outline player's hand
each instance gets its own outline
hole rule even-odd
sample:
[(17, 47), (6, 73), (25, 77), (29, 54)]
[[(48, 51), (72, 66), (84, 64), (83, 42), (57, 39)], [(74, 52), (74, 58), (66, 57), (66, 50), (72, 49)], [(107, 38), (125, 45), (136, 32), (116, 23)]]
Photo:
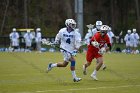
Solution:
[(101, 55), (105, 54), (106, 50), (105, 47), (103, 47), (97, 52)]
[(99, 47), (99, 43), (96, 41), (92, 41), (91, 43), (94, 47), (98, 48)]
[(76, 50), (75, 49), (72, 53), (71, 52), (72, 56), (76, 56), (78, 51)]

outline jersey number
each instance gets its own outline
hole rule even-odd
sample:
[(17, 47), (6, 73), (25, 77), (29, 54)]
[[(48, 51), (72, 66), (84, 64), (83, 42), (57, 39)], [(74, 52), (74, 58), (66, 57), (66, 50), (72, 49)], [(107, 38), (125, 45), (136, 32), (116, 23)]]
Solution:
[(69, 37), (66, 41), (66, 43), (70, 44), (71, 42), (70, 38)]

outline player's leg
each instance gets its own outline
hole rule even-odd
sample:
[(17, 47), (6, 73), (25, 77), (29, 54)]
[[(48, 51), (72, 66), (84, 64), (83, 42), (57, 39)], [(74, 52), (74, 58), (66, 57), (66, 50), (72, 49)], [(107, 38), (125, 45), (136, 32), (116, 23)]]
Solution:
[(97, 57), (97, 62), (96, 67), (92, 74), (91, 73), (91, 77), (95, 80), (98, 80), (96, 76), (97, 74), (97, 70), (98, 72), (101, 67), (103, 63), (103, 57), (99, 57), (98, 59)]
[(102, 67), (102, 69), (105, 70), (107, 68), (105, 64), (103, 62)]
[(78, 82), (82, 80), (83, 79), (79, 78), (76, 76), (75, 67), (76, 62), (74, 57), (72, 57), (69, 59), (71, 63), (70, 67), (72, 74), (73, 80), (74, 82)]
[(48, 72), (54, 67), (66, 67), (68, 64), (70, 57), (71, 57), (70, 54), (69, 54), (65, 52), (61, 51), (61, 53), (62, 53), (64, 58), (64, 62), (53, 63), (49, 63), (48, 67), (46, 72)]
[(93, 58), (93, 53), (92, 53), (89, 51), (87, 51), (86, 57), (86, 61), (83, 66), (83, 74), (86, 75), (87, 74), (87, 70), (86, 70), (88, 66), (90, 66), (92, 61), (94, 57)]
[(49, 63), (48, 67), (46, 72), (48, 73), (52, 68), (57, 67), (66, 67), (68, 64), (69, 63), (65, 61), (63, 62), (53, 63)]

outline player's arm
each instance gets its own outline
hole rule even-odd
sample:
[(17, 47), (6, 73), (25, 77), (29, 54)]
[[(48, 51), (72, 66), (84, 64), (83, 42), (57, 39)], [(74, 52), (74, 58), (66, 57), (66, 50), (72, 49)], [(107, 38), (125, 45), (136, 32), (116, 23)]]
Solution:
[(90, 41), (90, 45), (95, 46), (93, 47), (99, 48), (99, 44), (98, 41), (97, 41), (99, 36), (95, 34), (91, 39)]
[(112, 47), (111, 43), (108, 43), (107, 46), (106, 51), (111, 51)]

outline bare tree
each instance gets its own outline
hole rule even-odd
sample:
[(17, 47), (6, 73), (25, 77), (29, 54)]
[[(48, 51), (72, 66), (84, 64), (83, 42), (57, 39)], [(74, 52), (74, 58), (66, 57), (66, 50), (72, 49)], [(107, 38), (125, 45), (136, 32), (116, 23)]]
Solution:
[(138, 25), (138, 30), (140, 30), (140, 21), (139, 8), (139, 4), (138, 0), (135, 0), (136, 8), (137, 20), (137, 25), (138, 23), (137, 27)]

